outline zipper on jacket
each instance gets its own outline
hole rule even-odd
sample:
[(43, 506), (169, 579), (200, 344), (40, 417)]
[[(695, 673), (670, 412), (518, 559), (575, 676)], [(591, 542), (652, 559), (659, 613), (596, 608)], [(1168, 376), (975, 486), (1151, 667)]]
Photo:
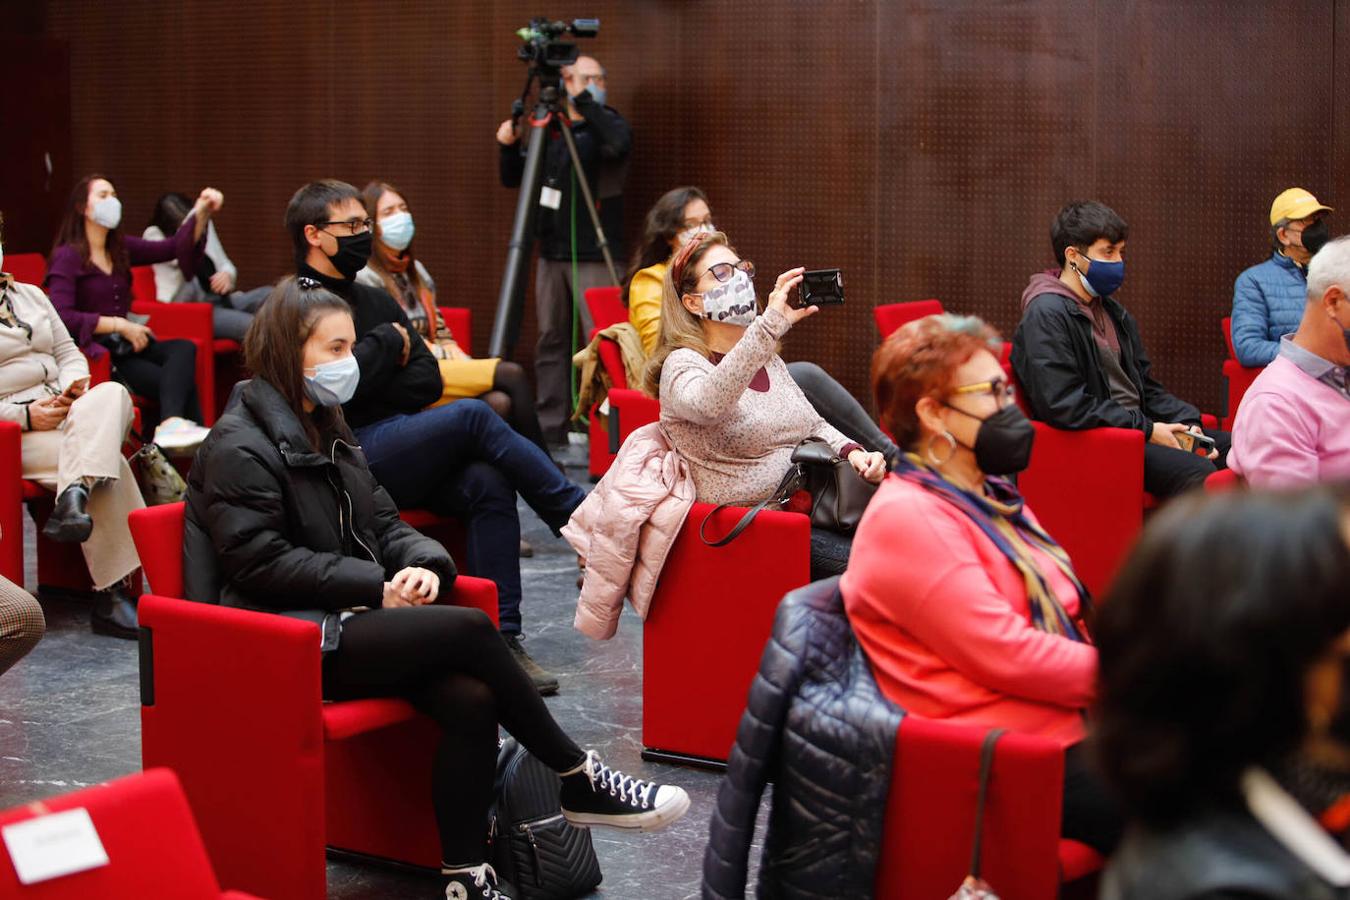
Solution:
[(535, 877), (535, 883), (537, 887), (542, 887), (544, 883), (542, 876), (541, 862), (539, 856), (538, 844), (529, 823), (519, 826), (523, 830), (528, 840), (530, 847)]
[[(339, 513), (341, 523), (343, 518), (341, 500), (345, 500), (347, 507), (347, 518), (350, 525), (350, 531), (353, 541), (364, 550), (373, 562), (378, 562), (374, 553), (361, 540), (355, 531), (354, 514), (354, 507), (349, 493), (344, 488), (339, 491), (341, 495)], [(337, 467), (336, 456), (337, 445), (351, 446), (339, 438), (335, 438), (330, 451), (331, 460)]]

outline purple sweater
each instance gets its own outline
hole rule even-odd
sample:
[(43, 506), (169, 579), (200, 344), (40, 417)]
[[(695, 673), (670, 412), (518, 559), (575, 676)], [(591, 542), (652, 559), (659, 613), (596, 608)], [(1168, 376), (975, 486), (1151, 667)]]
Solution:
[[(132, 276), (129, 272), (106, 274), (92, 264), (83, 264), (78, 249), (66, 243), (53, 250), (44, 284), (50, 299), (77, 345), (91, 357), (103, 356), (107, 351), (94, 340), (94, 331), (101, 316), (124, 317), (130, 309)], [(195, 215), (189, 215), (172, 238), (154, 241), (124, 234), (123, 239), (132, 267), (176, 260), (186, 278), (191, 280), (205, 251), (206, 232), (198, 242), (193, 242)]]

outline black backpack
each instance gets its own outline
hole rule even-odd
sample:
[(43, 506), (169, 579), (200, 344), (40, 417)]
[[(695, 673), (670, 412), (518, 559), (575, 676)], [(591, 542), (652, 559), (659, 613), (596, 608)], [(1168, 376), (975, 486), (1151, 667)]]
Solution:
[(561, 784), (559, 775), (538, 760), (512, 738), (507, 738), (499, 749), (493, 806), (490, 811), (490, 860), (497, 875), (514, 887), (520, 900), (568, 900), (588, 893), (601, 883), (602, 875), (588, 828), (574, 826), (564, 818), (559, 799)]

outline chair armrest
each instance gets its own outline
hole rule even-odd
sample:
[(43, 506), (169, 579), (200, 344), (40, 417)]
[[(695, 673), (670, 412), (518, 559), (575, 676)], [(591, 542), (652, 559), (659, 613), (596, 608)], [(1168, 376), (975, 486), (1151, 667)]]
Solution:
[(446, 325), (450, 330), (457, 344), (467, 353), (472, 354), (472, 320), (470, 308), (440, 306), (438, 309)]
[(167, 303), (138, 301), (132, 304), (131, 309), (134, 313), (149, 316), (148, 325), (160, 339), (182, 338), (205, 342), (199, 348), (199, 352), (211, 353), (213, 337), (213, 306), (208, 303)]
[(615, 388), (610, 390), (607, 395), (610, 403), (609, 423), (611, 452), (616, 453), (632, 432), (644, 425), (659, 421), (660, 415), (660, 402), (636, 390)]
[(94, 357), (85, 354), (90, 374), (90, 387), (94, 386), (111, 380), (111, 356), (107, 353)]
[(630, 387), (627, 383), (622, 354), (618, 345), (615, 341), (608, 339), (601, 339), (599, 346), (599, 356), (605, 372), (609, 375), (612, 388), (626, 389)]
[(1219, 428), (1219, 422), (1217, 417), (1208, 413), (1202, 413), (1201, 424), (1203, 428), (1213, 430)]
[(22, 431), (17, 423), (5, 421), (0, 423), (0, 576), (20, 585), (24, 583), (23, 562), (23, 535), (22, 498), (23, 494), (21, 453)]
[(443, 598), (453, 605), (481, 610), (488, 615), (494, 626), (499, 626), (497, 586), (492, 580), (464, 575), (458, 575), (449, 595)]

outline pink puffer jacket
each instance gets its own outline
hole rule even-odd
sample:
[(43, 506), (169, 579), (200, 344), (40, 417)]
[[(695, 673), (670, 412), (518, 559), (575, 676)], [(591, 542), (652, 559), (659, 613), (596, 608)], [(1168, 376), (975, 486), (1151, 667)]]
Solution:
[(573, 626), (592, 638), (604, 640), (614, 636), (625, 595), (640, 618), (645, 619), (657, 581), (668, 554), (694, 502), (695, 489), (687, 462), (675, 451), (659, 422), (636, 429), (624, 444), (608, 472), (576, 510), (561, 533), (586, 563), (585, 577)]

